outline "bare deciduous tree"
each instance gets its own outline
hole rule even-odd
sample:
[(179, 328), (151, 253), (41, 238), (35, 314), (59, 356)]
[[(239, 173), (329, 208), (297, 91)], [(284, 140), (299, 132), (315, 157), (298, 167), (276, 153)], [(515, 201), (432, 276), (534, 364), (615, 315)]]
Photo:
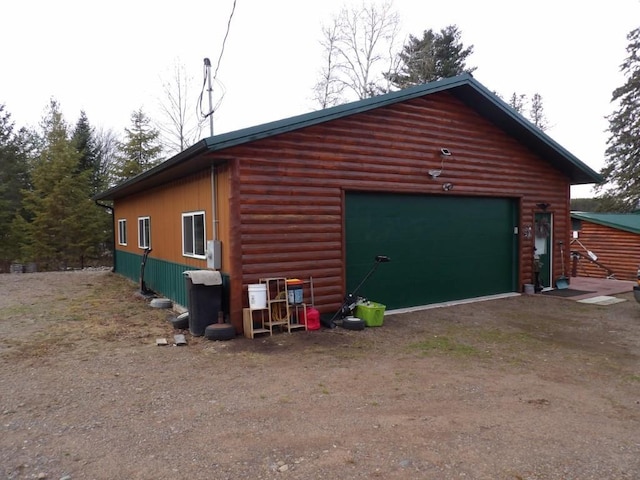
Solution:
[(325, 49), (326, 64), (322, 72), (320, 81), (316, 86), (316, 92), (320, 91), (321, 95), (316, 97), (322, 107), (342, 102), (343, 91), (351, 90), (358, 99), (369, 98), (389, 90), (384, 74), (392, 70), (397, 55), (395, 43), (399, 32), (400, 18), (397, 12), (393, 10), (392, 3), (388, 1), (379, 5), (371, 4), (349, 9), (343, 8), (334, 19), (332, 26), (324, 26), (322, 44)]
[(193, 78), (188, 75), (184, 66), (177, 61), (173, 67), (172, 76), (169, 80), (163, 81), (164, 100), (159, 101), (160, 110), (164, 118), (157, 126), (161, 134), (165, 152), (179, 153), (200, 139), (202, 131), (202, 123), (198, 118), (196, 111), (196, 97), (190, 98), (190, 94)]
[(520, 94), (513, 92), (510, 98), (509, 103), (510, 106), (519, 113), (523, 115), (525, 107), (526, 100), (527, 102), (526, 94)]
[(544, 131), (548, 128), (548, 122), (544, 110), (543, 101), (542, 97), (539, 93), (535, 93), (532, 97), (531, 102), (530, 112), (529, 112), (531, 121), (541, 130)]
[(314, 100), (319, 104), (321, 109), (323, 109), (337, 105), (341, 102), (344, 89), (344, 84), (338, 80), (337, 75), (339, 68), (337, 56), (336, 45), (338, 38), (338, 23), (335, 17), (333, 23), (328, 26), (323, 24), (322, 31), (323, 38), (320, 42), (324, 50), (324, 67), (320, 70), (319, 79), (314, 88)]
[(100, 128), (94, 131), (97, 154), (99, 161), (98, 171), (98, 176), (100, 180), (100, 189), (105, 190), (115, 185), (116, 181), (114, 171), (117, 165), (118, 145), (120, 140), (118, 135), (111, 129)]
[(534, 93), (529, 102), (528, 98), (526, 94), (520, 94), (513, 92), (509, 100), (509, 105), (520, 114), (529, 119), (536, 127), (545, 132), (549, 127), (548, 121), (544, 112), (543, 97), (538, 93)]

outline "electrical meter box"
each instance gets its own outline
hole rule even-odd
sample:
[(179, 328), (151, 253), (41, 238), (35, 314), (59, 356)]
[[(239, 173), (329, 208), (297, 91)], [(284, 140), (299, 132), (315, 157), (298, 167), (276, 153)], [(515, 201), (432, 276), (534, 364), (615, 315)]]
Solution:
[(216, 269), (221, 269), (221, 242), (218, 240), (208, 240), (207, 243), (206, 257), (207, 259), (207, 268)]

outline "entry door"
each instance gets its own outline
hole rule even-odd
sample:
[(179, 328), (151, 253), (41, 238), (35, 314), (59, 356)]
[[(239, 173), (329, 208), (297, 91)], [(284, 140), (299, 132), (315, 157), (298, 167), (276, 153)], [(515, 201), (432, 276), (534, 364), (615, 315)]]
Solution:
[(540, 282), (543, 287), (547, 288), (552, 286), (552, 273), (551, 269), (552, 263), (552, 244), (553, 218), (551, 213), (535, 213), (535, 255), (538, 256), (540, 264)]

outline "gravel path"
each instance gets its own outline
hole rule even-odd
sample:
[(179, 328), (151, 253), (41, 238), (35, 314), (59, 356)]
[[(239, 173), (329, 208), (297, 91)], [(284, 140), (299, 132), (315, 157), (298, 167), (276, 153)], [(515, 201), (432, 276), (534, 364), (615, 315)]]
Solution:
[(0, 413), (0, 477), (10, 479), (339, 479), (638, 479), (640, 474), (640, 310), (630, 294), (620, 296), (630, 301), (604, 307), (580, 304), (566, 299), (526, 296), (386, 317), (384, 326), (359, 332), (336, 329), (218, 342), (187, 336), (188, 347), (156, 347), (155, 338), (173, 336), (166, 310), (153, 309), (135, 294), (137, 286), (113, 274), (99, 271), (0, 275)]

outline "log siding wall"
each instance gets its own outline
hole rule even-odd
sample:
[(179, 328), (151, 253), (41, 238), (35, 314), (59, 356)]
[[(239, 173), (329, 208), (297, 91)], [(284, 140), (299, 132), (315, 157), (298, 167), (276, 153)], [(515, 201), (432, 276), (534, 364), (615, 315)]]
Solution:
[[(216, 199), (219, 237), (222, 241), (223, 271), (230, 276), (230, 319), (240, 333), (242, 327), (242, 308), (248, 306), (247, 285), (272, 276), (314, 278), (316, 306), (324, 313), (335, 311), (342, 301), (345, 286), (343, 221), (345, 192), (362, 191), (440, 195), (488, 196), (515, 199), (520, 208), (518, 284), (532, 283), (532, 239), (524, 239), (522, 233), (526, 226), (533, 227), (537, 203), (550, 203), (548, 211), (554, 214), (554, 242), (562, 239), (569, 244), (569, 180), (558, 170), (447, 92), (435, 94), (357, 114), (208, 154), (214, 162), (225, 162), (218, 170)], [(208, 236), (212, 231), (210, 170), (115, 203), (115, 218), (127, 218), (130, 242), (124, 250), (142, 253), (131, 241), (137, 234), (137, 216), (151, 216), (153, 257), (205, 268), (206, 262), (181, 256), (180, 214), (184, 211), (205, 210)], [(448, 148), (454, 154), (445, 160), (442, 175), (436, 180), (429, 177), (428, 170), (441, 168), (440, 148)], [(555, 255), (553, 276), (560, 273), (560, 257)], [(441, 188), (444, 182), (454, 183), (453, 190), (446, 192)], [(159, 218), (166, 231), (160, 234)], [(168, 235), (160, 243), (157, 235)]]
[[(616, 280), (637, 280), (637, 268), (640, 264), (640, 235), (590, 222), (586, 220), (581, 220), (581, 228), (578, 239), (583, 244), (585, 248), (591, 251), (598, 257), (597, 261), (614, 272)], [(577, 263), (577, 276), (582, 276), (602, 278), (607, 278), (607, 271), (586, 259), (582, 258)], [(575, 250), (584, 254), (588, 253), (575, 241), (571, 246), (571, 250)]]
[[(548, 211), (554, 214), (554, 240), (569, 241), (569, 182), (563, 174), (454, 97), (445, 92), (351, 116), (225, 150), (225, 158), (233, 158), (230, 197), (233, 260), (231, 276), (232, 318), (239, 318), (242, 306), (247, 304), (246, 286), (262, 277), (276, 276), (314, 278), (316, 303), (324, 313), (338, 308), (344, 293), (343, 209), (345, 192), (350, 190), (438, 195), (463, 195), (508, 197), (518, 199), (520, 206), (520, 233), (526, 225), (532, 226), (537, 202), (551, 203)], [(532, 239), (521, 238), (519, 250), (520, 263), (519, 284), (532, 282)], [(429, 177), (428, 170), (441, 167), (440, 148), (447, 148), (454, 154), (445, 160), (442, 176), (435, 181)], [(554, 257), (554, 276), (560, 273), (560, 257)], [(453, 182), (454, 190), (443, 193), (443, 182)]]

